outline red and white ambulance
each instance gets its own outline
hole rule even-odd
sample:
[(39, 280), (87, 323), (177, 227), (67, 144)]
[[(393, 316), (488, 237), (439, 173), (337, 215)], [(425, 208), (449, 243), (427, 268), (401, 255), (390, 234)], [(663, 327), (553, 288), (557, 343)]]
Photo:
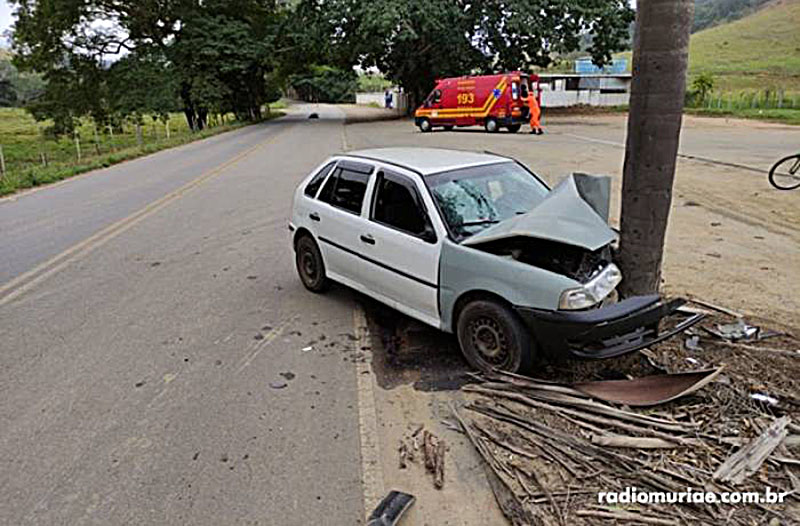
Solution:
[(517, 132), (528, 119), (528, 108), (524, 101), (532, 88), (538, 94), (538, 76), (515, 71), (501, 74), (478, 76), (467, 76), (437, 80), (434, 89), (415, 113), (415, 123), (424, 133), (435, 127), (442, 127), (447, 131), (455, 127), (481, 125), (489, 132), (495, 132), (504, 127), (513, 133)]

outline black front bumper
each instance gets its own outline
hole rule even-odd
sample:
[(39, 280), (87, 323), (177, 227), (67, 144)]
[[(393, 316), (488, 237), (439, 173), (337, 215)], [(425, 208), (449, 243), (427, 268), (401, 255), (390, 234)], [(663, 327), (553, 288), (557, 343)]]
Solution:
[[(678, 310), (686, 301), (682, 299), (664, 300), (657, 295), (632, 297), (609, 306), (587, 311), (548, 311), (522, 307), (515, 308), (531, 331), (539, 349), (551, 358), (568, 357), (595, 359), (607, 358), (638, 350), (664, 340), (685, 330), (699, 322), (705, 316), (701, 314), (686, 314)], [(664, 325), (670, 322), (675, 323), (670, 327), (659, 330), (662, 320)]]

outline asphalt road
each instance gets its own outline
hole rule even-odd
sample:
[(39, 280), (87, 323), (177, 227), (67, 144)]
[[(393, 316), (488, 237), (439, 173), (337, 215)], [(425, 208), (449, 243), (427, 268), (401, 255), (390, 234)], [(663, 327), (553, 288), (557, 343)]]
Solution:
[(306, 292), (295, 277), (286, 222), (296, 183), (328, 155), (342, 149), (341, 111), (324, 109), (321, 121), (309, 121), (303, 114), (248, 128), (116, 166), (0, 203), (0, 524), (357, 524), (363, 516), (355, 370), (347, 354), (353, 351), (353, 296), (341, 289), (320, 297)]

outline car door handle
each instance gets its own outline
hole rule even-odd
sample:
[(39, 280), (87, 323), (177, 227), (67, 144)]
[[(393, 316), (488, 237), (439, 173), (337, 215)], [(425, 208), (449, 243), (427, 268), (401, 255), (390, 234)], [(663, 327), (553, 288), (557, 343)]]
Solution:
[(360, 238), (361, 241), (367, 244), (374, 245), (375, 243), (375, 239), (370, 235), (361, 235)]
[(320, 216), (316, 213), (315, 212), (309, 214), (309, 218), (314, 221), (319, 222), (320, 220)]

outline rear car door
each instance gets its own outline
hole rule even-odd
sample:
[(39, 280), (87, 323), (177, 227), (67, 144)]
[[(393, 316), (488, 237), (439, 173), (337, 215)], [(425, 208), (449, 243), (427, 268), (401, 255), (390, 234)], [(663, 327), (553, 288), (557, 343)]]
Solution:
[(363, 283), (383, 301), (403, 312), (436, 327), (440, 325), (438, 309), (438, 269), (442, 235), (437, 235), (428, 215), (419, 187), (410, 177), (384, 169), (379, 169), (373, 187), (368, 219), (360, 233), (364, 258)]
[(326, 270), (331, 278), (351, 286), (361, 284), (360, 275), (363, 267), (359, 253), (364, 243), (358, 238), (367, 220), (361, 216), (370, 175), (374, 168), (371, 164), (342, 160), (327, 179), (319, 194), (315, 209), (310, 214), (311, 221), (316, 224), (316, 233), (326, 266)]

